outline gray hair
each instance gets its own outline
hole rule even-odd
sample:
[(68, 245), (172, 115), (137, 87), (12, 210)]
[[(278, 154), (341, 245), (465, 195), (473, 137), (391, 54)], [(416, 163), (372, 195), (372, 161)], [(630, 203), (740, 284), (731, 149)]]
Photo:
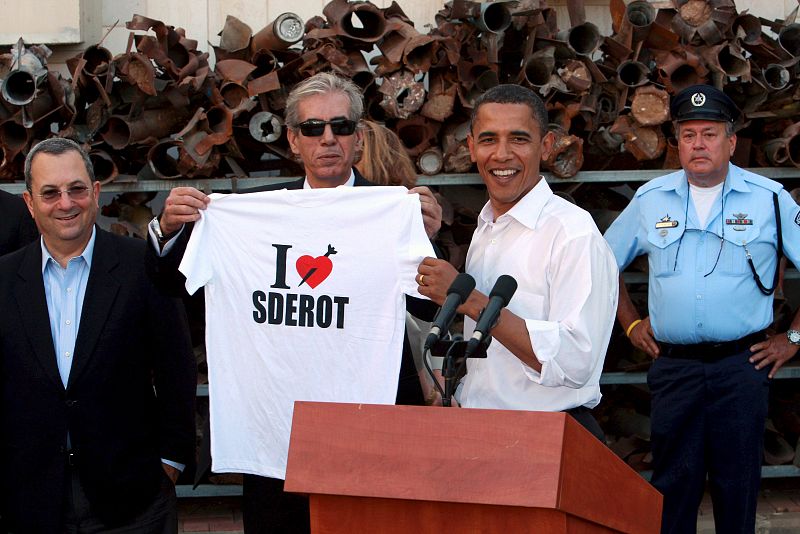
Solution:
[(480, 96), (475, 102), (471, 113), (469, 126), (471, 131), (476, 120), (479, 109), (482, 105), (491, 103), (508, 104), (523, 104), (530, 108), (532, 116), (539, 127), (539, 132), (542, 136), (547, 132), (548, 118), (547, 112), (543, 101), (531, 90), (525, 87), (514, 84), (502, 84), (491, 88)]
[(349, 119), (358, 122), (362, 117), (364, 110), (364, 103), (360, 88), (350, 80), (329, 72), (320, 72), (311, 77), (304, 80), (294, 87), (288, 96), (286, 103), (285, 123), (289, 128), (296, 130), (299, 124), (298, 108), (301, 101), (311, 96), (333, 93), (341, 93), (349, 99)]
[(75, 142), (67, 138), (55, 137), (51, 137), (36, 144), (29, 152), (24, 163), (24, 170), (25, 184), (28, 191), (32, 193), (32, 178), (31, 169), (33, 160), (36, 155), (40, 153), (55, 155), (61, 155), (73, 151), (78, 153), (82, 158), (88, 176), (91, 182), (95, 181), (93, 166), (88, 154)]

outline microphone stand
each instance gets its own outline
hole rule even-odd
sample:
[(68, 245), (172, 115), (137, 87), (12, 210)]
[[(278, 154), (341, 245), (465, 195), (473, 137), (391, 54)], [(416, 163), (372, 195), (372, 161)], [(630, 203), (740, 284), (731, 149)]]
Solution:
[[(434, 356), (444, 356), (442, 371), (443, 376), (445, 380), (445, 387), (443, 392), (434, 378), (434, 382), (439, 389), (442, 396), (442, 405), (446, 407), (450, 407), (458, 382), (463, 375), (466, 364), (466, 359), (465, 352), (468, 342), (464, 340), (460, 335), (452, 339), (440, 340), (431, 347), (430, 354)], [(481, 358), (485, 358), (487, 349), (491, 340), (490, 336), (481, 342), (477, 350), (468, 357)]]

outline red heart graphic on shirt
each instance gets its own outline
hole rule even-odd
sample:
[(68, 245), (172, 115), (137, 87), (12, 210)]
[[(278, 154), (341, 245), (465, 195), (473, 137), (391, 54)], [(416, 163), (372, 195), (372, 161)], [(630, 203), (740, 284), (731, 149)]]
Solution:
[(308, 285), (312, 288), (315, 288), (329, 276), (332, 271), (333, 265), (331, 260), (326, 256), (313, 257), (309, 255), (303, 255), (296, 262), (296, 270), (303, 280), (300, 285), (304, 283)]

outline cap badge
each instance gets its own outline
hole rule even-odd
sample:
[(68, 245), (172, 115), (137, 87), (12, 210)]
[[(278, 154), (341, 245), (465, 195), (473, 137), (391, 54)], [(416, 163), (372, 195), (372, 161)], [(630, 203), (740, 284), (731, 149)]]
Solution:
[(691, 102), (693, 106), (697, 107), (701, 107), (705, 104), (706, 100), (706, 96), (702, 93), (697, 92), (699, 93), (694, 93), (691, 98)]

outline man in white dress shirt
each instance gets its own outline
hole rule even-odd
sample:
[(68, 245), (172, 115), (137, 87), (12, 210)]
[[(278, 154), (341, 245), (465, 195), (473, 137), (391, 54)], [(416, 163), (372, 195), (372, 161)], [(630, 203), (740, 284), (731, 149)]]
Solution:
[[(539, 163), (549, 155), (553, 145), (553, 134), (546, 131), (547, 117), (543, 102), (530, 90), (516, 85), (500, 85), (486, 92), (474, 105), (468, 142), (470, 153), (487, 188), (489, 198), (480, 215), (467, 257), (466, 272), (476, 279), (476, 288), (458, 311), (465, 314), (465, 337), (470, 335), (481, 310), (486, 306), (490, 289), (500, 275), (512, 275), (519, 287), (491, 333), (494, 337), (485, 359), (469, 359), (467, 372), (455, 396), (464, 407), (568, 412), (601, 440), (603, 434), (590, 412), (601, 400), (599, 380), (614, 319), (618, 292), (618, 273), (614, 257), (588, 212), (555, 195), (539, 172)], [(457, 272), (446, 262), (428, 257), (418, 267), (419, 292), (441, 305)]]

